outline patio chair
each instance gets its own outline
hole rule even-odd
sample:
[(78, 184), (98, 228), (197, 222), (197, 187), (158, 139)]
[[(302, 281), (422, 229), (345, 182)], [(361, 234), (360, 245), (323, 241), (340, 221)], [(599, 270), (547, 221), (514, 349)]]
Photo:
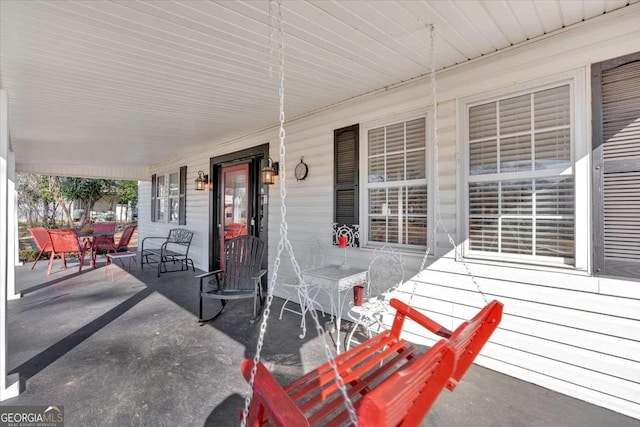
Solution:
[(232, 238), (247, 234), (247, 229), (245, 225), (240, 223), (231, 223), (226, 226), (224, 240), (228, 240)]
[[(194, 233), (186, 229), (180, 228), (170, 230), (167, 237), (155, 237), (153, 236), (144, 238), (141, 243), (141, 269), (143, 269), (145, 264), (158, 264), (157, 273), (159, 278), (162, 273), (188, 270), (190, 265), (195, 273), (195, 268), (192, 259), (188, 257), (189, 250)], [(167, 263), (180, 263), (181, 266), (180, 270), (167, 270)], [(145, 247), (146, 242), (162, 240), (160, 247)]]
[(129, 251), (128, 246), (135, 231), (138, 225), (131, 225), (124, 228), (123, 232), (115, 248), (116, 252), (123, 251)]
[(128, 251), (128, 246), (134, 232), (137, 227), (136, 225), (131, 225), (124, 228), (117, 245), (106, 240), (99, 242), (95, 250), (106, 250), (106, 261), (107, 267), (114, 259), (118, 259), (124, 268), (123, 258), (129, 258), (135, 262), (137, 267), (136, 254)]
[(50, 275), (53, 263), (56, 255), (61, 255), (62, 267), (66, 268), (66, 261), (65, 254), (72, 253), (79, 254), (79, 272), (82, 271), (86, 249), (85, 245), (81, 246), (79, 243), (77, 232), (72, 229), (63, 229), (59, 230), (47, 230), (52, 246), (52, 250), (48, 266), (47, 275)]
[(128, 251), (128, 246), (135, 230), (138, 227), (135, 225), (131, 225), (126, 227), (123, 231), (117, 244), (114, 243), (114, 238), (111, 236), (103, 236), (106, 237), (111, 237), (111, 239), (100, 240), (96, 242), (96, 250), (104, 250), (108, 253), (113, 252)]
[(386, 329), (382, 323), (384, 314), (388, 313), (390, 308), (388, 294), (404, 281), (404, 269), (400, 255), (390, 247), (385, 246), (375, 252), (368, 269), (367, 276), (367, 281), (362, 304), (358, 306), (351, 302), (347, 315), (354, 324), (345, 341), (345, 350), (349, 350), (351, 343), (359, 344), (354, 338), (354, 334), (359, 328), (363, 329), (368, 339)]
[[(291, 283), (283, 283), (279, 284), (283, 289), (287, 289), (290, 295), (295, 292), (295, 297), (289, 297), (283, 302), (278, 320), (282, 320), (283, 312), (287, 311), (301, 316), (301, 325), (302, 332), (299, 337), (302, 339), (306, 336), (306, 314), (311, 307), (305, 298), (305, 294), (308, 295), (315, 309), (324, 315), (323, 308), (316, 300), (317, 295), (322, 288), (318, 287), (311, 287), (308, 283), (300, 282), (296, 279)], [(320, 267), (324, 264), (324, 253), (318, 239), (315, 236), (304, 240), (299, 243), (294, 245), (294, 251), (299, 267), (303, 273), (309, 270)], [(299, 304), (299, 309), (286, 307), (291, 302)]]
[[(108, 253), (111, 249), (113, 251), (115, 247), (114, 235), (108, 235), (106, 236), (97, 236), (93, 237), (93, 241), (91, 243), (93, 251), (92, 252), (93, 259), (94, 263), (97, 256), (97, 250), (104, 250)], [(115, 233), (116, 225), (115, 223), (96, 223), (93, 227), (93, 233), (96, 234), (106, 232), (111, 233)]]
[(40, 251), (35, 260), (31, 268), (33, 270), (38, 261), (45, 252), (49, 252), (50, 257), (52, 249), (50, 237), (45, 227), (31, 227), (27, 229), (31, 235), (37, 247)]
[[(262, 260), (264, 255), (264, 242), (255, 236), (244, 235), (226, 241), (224, 249), (224, 269), (209, 272), (196, 276), (199, 280), (200, 291), (199, 308), (199, 322), (203, 324), (214, 319), (224, 311), (227, 300), (253, 298), (253, 317), (251, 321), (253, 323), (257, 320), (258, 308), (258, 302), (263, 303), (261, 280), (267, 270), (261, 269)], [(212, 316), (207, 319), (203, 319), (203, 303), (205, 298), (221, 300), (221, 308)], [(212, 280), (206, 281), (205, 279), (212, 276)]]

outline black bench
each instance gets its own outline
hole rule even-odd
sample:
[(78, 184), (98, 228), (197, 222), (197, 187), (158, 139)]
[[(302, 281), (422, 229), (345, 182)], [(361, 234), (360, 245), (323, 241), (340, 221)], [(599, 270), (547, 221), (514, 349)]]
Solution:
[[(163, 273), (188, 270), (190, 265), (195, 273), (195, 268), (192, 259), (188, 255), (192, 239), (194, 233), (188, 230), (179, 228), (169, 230), (169, 237), (147, 237), (142, 240), (141, 249), (141, 268), (144, 268), (144, 264), (158, 264), (158, 277)], [(163, 240), (163, 243), (158, 247), (144, 247), (148, 240)], [(170, 262), (174, 264), (179, 263), (181, 268), (179, 270), (175, 269), (169, 270), (166, 264)]]

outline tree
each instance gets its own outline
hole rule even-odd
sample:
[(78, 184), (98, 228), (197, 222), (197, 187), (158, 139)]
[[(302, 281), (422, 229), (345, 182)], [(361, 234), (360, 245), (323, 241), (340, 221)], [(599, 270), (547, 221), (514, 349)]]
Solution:
[(125, 218), (128, 218), (128, 213), (129, 203), (133, 207), (137, 206), (138, 190), (138, 183), (135, 181), (117, 181), (116, 186), (116, 195), (119, 200), (119, 203), (126, 205)]
[(25, 216), (30, 227), (37, 225), (41, 225), (48, 226), (55, 225), (55, 215), (57, 208), (54, 198), (50, 190), (50, 177), (36, 174), (23, 174), (17, 174), (18, 207), (19, 212)]
[(58, 176), (49, 177), (49, 192), (56, 202), (62, 208), (64, 216), (66, 218), (68, 229), (73, 227), (72, 217), (70, 211), (70, 205), (71, 204), (67, 205), (65, 195), (62, 188), (62, 184), (63, 178)]
[(61, 180), (61, 189), (66, 200), (80, 200), (87, 207), (82, 219), (86, 217), (87, 213), (91, 211), (98, 200), (105, 195), (109, 195), (114, 193), (115, 184), (115, 180), (99, 179), (93, 179), (68, 177)]

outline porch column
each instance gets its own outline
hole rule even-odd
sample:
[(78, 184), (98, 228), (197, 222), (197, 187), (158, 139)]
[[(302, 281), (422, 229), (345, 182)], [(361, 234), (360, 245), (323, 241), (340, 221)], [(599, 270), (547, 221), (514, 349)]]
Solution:
[(15, 266), (21, 265), (19, 258), (19, 243), (18, 220), (17, 191), (15, 164), (15, 154), (12, 149), (11, 144), (9, 144), (8, 153), (8, 162), (7, 167), (8, 171), (7, 204), (7, 217), (8, 221), (7, 230), (8, 239), (7, 282), (7, 300), (19, 299), (22, 295), (16, 292), (15, 279)]
[[(16, 378), (9, 380), (7, 376), (8, 345), (7, 314), (8, 281), (10, 276), (8, 272), (8, 260), (15, 258), (8, 253), (15, 253), (14, 247), (9, 247), (9, 240), (8, 236), (9, 224), (13, 229), (13, 217), (8, 210), (8, 191), (9, 187), (8, 170), (9, 144), (8, 113), (8, 99), (6, 90), (0, 90), (0, 400), (5, 400), (17, 396), (19, 392), (19, 383)], [(11, 269), (16, 268), (11, 263)]]

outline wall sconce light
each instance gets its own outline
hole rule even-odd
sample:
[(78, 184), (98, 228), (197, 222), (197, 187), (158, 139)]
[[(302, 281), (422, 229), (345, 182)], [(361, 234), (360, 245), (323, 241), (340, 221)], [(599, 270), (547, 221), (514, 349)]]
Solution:
[(279, 170), (279, 162), (273, 162), (269, 156), (267, 162), (267, 166), (262, 168), (262, 180), (263, 184), (272, 185), (275, 181), (273, 177), (278, 176)]
[(201, 191), (205, 190), (206, 186), (208, 183), (208, 175), (205, 175), (203, 171), (198, 171), (198, 176), (195, 180), (196, 187), (195, 189), (199, 191)]

